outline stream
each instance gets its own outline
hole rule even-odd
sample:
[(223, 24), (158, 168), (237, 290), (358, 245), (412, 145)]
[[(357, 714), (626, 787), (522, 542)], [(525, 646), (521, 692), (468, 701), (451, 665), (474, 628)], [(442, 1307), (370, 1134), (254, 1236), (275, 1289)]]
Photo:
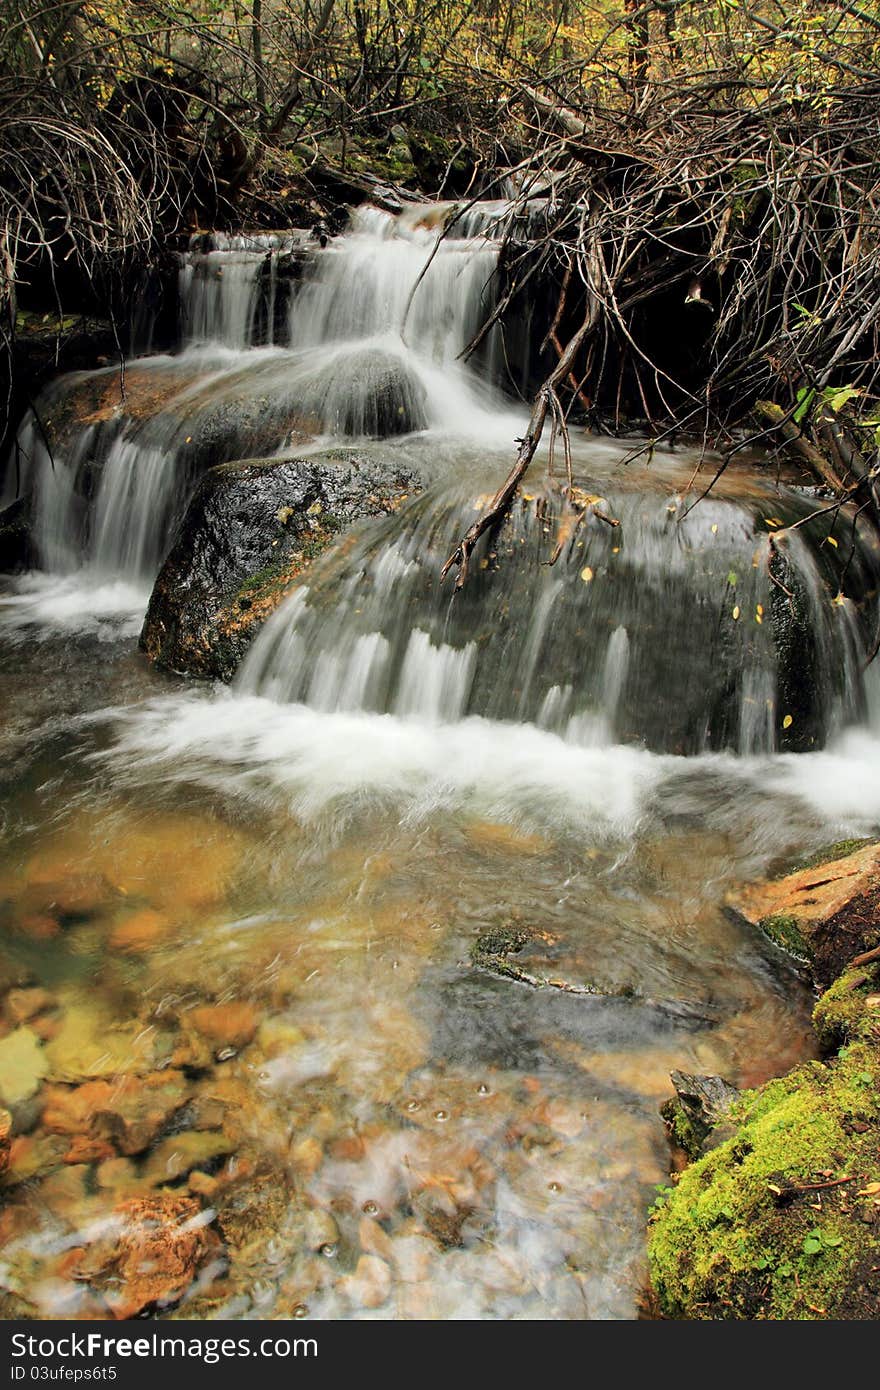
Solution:
[[(26, 417), (6, 473), (5, 500), (32, 488), (40, 569), (0, 580), (0, 991), (6, 993), (0, 1047), (16, 1038), (13, 1173), (0, 1214), (0, 1315), (379, 1318), (634, 1319), (642, 1307), (647, 1210), (671, 1163), (660, 1110), (673, 1068), (752, 1086), (815, 1054), (810, 992), (791, 963), (723, 910), (727, 891), (838, 838), (876, 833), (880, 819), (880, 686), (863, 661), (865, 616), (855, 598), (877, 587), (877, 563), (867, 543), (821, 518), (787, 534), (785, 592), (770, 574), (767, 535), (823, 506), (758, 458), (732, 466), (708, 499), (688, 509), (718, 460), (572, 431), (574, 477), (594, 508), (548, 565), (562, 519), (540, 455), (506, 526), (477, 552), (469, 584), (457, 595), (438, 570), (509, 468), (528, 409), (499, 388), (506, 346), (497, 332), (466, 365), (459, 356), (490, 304), (502, 203), (476, 209), (422, 271), (437, 239), (436, 209), (356, 213), (350, 232), (313, 251), (292, 290), (277, 279), (290, 238), (224, 239), (182, 258), (182, 351), (131, 362), (126, 405), (108, 406), (114, 370), (63, 378), (44, 393), (41, 413), (63, 421), (51, 454), (36, 416)], [(200, 470), (226, 459), (352, 449), (425, 479), (395, 514), (365, 523), (320, 558), (262, 629), (230, 688), (155, 670), (136, 647), (152, 584)], [(171, 1197), (206, 1238), (156, 1285), (106, 1251), (121, 1204)]]

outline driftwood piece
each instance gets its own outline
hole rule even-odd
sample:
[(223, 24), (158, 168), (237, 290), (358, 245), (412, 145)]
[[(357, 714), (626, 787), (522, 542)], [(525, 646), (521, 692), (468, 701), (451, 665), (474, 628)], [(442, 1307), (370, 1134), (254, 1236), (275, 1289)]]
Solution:
[(810, 468), (819, 480), (832, 488), (835, 492), (843, 494), (847, 491), (846, 485), (827, 457), (806, 438), (798, 426), (781, 406), (771, 401), (761, 400), (756, 402), (755, 409), (760, 416), (777, 429), (785, 442)]
[(445, 563), (441, 572), (442, 580), (454, 565), (460, 567), (455, 588), (460, 589), (467, 580), (470, 555), (482, 535), (501, 520), (509, 509), (517, 490), (531, 463), (541, 438), (548, 413), (555, 405), (558, 412), (557, 386), (568, 378), (581, 348), (595, 330), (600, 320), (601, 301), (597, 292), (602, 280), (599, 248), (594, 234), (588, 257), (588, 278), (586, 310), (582, 324), (568, 342), (555, 367), (543, 384), (535, 400), (525, 436), (521, 439), (515, 464), (483, 513), (464, 535)]

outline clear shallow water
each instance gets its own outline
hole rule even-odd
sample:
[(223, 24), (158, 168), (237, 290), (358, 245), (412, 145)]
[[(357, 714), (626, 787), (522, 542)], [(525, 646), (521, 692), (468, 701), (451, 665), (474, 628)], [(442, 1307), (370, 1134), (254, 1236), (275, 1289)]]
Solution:
[[(0, 875), (4, 967), (27, 971), (52, 994), (52, 1066), (68, 1087), (96, 1076), (148, 1078), (186, 1053), (187, 1017), (204, 1004), (250, 1005), (257, 1033), (239, 1050), (188, 1059), (185, 1109), (138, 1155), (65, 1163), (36, 1126), (22, 1137), (19, 1161), (47, 1165), (11, 1192), (0, 1271), (9, 1315), (84, 1316), (104, 1305), (84, 1280), (67, 1276), (71, 1250), (94, 1245), (96, 1222), (134, 1194), (187, 1191), (188, 1154), (220, 1148), (194, 1168), (217, 1186), (197, 1199), (226, 1236), (223, 1261), (180, 1305), (196, 1316), (584, 1318), (635, 1316), (642, 1281), (645, 1210), (670, 1161), (658, 1112), (671, 1068), (717, 1072), (752, 1085), (812, 1053), (807, 994), (787, 967), (721, 912), (725, 888), (797, 849), (877, 827), (880, 746), (865, 730), (816, 755), (744, 759), (722, 754), (683, 759), (620, 746), (580, 747), (535, 727), (472, 719), (451, 723), (281, 705), (237, 692), (167, 688), (130, 649), (85, 637), (55, 645), (67, 663), (38, 690), (20, 644), (5, 650), (24, 664), (16, 677), (4, 663), (3, 707), (14, 710), (33, 688), (30, 717), (5, 728), (6, 812)], [(511, 920), (542, 933), (521, 963), (560, 981), (635, 992), (633, 998), (575, 996), (491, 976), (469, 961), (475, 940)], [(89, 908), (44, 938), (33, 934), (41, 893), (62, 896), (86, 875)], [(247, 1240), (230, 1213), (249, 1212)], [(142, 938), (130, 928), (153, 913)]]

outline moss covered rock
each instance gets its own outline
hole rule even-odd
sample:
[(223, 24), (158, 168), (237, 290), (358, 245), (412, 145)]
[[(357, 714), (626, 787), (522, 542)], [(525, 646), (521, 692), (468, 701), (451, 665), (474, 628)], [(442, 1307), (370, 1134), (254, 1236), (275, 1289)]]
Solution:
[(829, 1062), (812, 1062), (741, 1097), (728, 1116), (735, 1127), (731, 1137), (689, 1167), (657, 1201), (648, 1234), (651, 1278), (661, 1311), (669, 1317), (701, 1319), (869, 1319), (880, 1315), (880, 997), (873, 970), (856, 979), (844, 977), (819, 1002), (815, 1012), (821, 1035), (848, 1038), (847, 1045)]

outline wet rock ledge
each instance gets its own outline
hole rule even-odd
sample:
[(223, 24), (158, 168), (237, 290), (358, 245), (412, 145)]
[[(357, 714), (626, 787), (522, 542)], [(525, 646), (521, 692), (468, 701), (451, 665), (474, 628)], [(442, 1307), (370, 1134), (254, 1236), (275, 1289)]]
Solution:
[(737, 1098), (725, 1087), (722, 1104), (705, 1128), (707, 1083), (718, 1078), (672, 1077), (680, 1096), (663, 1109), (673, 1135), (694, 1160), (656, 1201), (648, 1235), (652, 1285), (660, 1315), (688, 1319), (865, 1320), (880, 1317), (880, 890), (880, 845), (863, 842), (837, 844), (782, 878), (748, 888), (728, 899), (728, 908), (764, 932), (777, 948), (787, 950), (809, 970), (819, 994), (812, 1018), (825, 1056)]
[(290, 457), (239, 461), (210, 468), (202, 478), (182, 520), (154, 588), (139, 643), (152, 661), (181, 675), (230, 680), (260, 627), (321, 553), (352, 523), (393, 511), (420, 485), (411, 473), (360, 456), (353, 450), (339, 450), (307, 459)]

